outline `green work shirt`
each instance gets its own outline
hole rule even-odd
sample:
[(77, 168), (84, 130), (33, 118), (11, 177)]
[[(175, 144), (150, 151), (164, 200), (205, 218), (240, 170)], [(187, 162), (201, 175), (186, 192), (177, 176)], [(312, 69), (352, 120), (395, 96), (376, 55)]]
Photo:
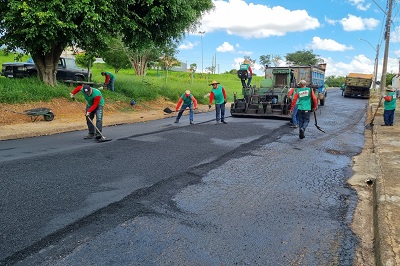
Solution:
[(89, 96), (84, 93), (82, 88), (81, 90), (83, 94), (88, 106), (92, 106), (94, 101), (94, 98), (98, 96), (102, 97), (101, 98), (100, 103), (99, 101), (99, 106), (104, 106), (104, 97), (103, 97), (101, 92), (98, 89), (92, 88), (92, 94)]
[(108, 74), (110, 76), (110, 80), (116, 79), (115, 78), (115, 76), (110, 72), (105, 72), (107, 76)]
[(384, 103), (384, 109), (387, 110), (395, 110), (396, 108), (396, 93), (394, 92), (389, 92), (385, 95), (390, 96), (392, 96), (392, 100), (388, 102), (386, 100)]
[(193, 103), (192, 99), (193, 95), (191, 93), (189, 97), (186, 97), (186, 94), (182, 94), (181, 98), (182, 98), (184, 106), (185, 105), (191, 105)]
[(249, 64), (241, 64), (240, 66), (240, 70), (248, 70), (249, 68)]
[(302, 110), (309, 111), (311, 110), (311, 89), (307, 87), (302, 87), (304, 88), (298, 88), (297, 91), (298, 97), (297, 102), (296, 102), (298, 106), (298, 110)]
[(220, 85), (219, 84), (217, 88), (214, 88), (210, 91), (213, 92), (214, 96), (215, 105), (216, 104), (223, 104), (225, 99), (224, 98), (223, 92), (222, 89), (223, 87)]

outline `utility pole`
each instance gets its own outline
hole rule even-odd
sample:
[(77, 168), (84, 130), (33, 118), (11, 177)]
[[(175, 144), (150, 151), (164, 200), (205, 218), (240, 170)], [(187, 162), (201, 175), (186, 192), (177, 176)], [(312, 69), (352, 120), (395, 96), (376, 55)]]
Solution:
[(376, 54), (374, 66), (374, 90), (376, 93), (377, 80), (378, 66), (378, 62), (379, 52), (380, 46), (378, 43), (376, 50)]
[(201, 42), (202, 56), (202, 72), (200, 73), (203, 73), (203, 36), (205, 33), (205, 31), (201, 31), (197, 32), (201, 35)]
[(381, 95), (384, 91), (386, 86), (387, 63), (388, 59), (388, 55), (390, 36), (391, 17), (392, 11), (392, 0), (387, 0), (389, 1), (387, 19), (386, 23), (385, 38), (385, 48), (383, 61), (382, 76), (380, 84), (380, 93)]
[(376, 53), (374, 64), (374, 78), (373, 85), (374, 91), (376, 91), (377, 79), (378, 65), (378, 61), (380, 45), (378, 44), (375, 50), (374, 46), (370, 43), (370, 42), (364, 39), (360, 38), (357, 40), (361, 40), (367, 42), (372, 48)]

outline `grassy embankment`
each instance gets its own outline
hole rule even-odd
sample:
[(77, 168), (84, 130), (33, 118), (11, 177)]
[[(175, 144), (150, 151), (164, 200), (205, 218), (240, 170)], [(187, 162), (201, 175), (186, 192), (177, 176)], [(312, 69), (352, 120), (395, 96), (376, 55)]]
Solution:
[[(229, 101), (233, 101), (233, 93), (237, 91), (238, 97), (241, 97), (241, 83), (238, 77), (233, 74), (217, 74), (201, 75), (197, 72), (192, 81), (189, 73), (169, 71), (167, 81), (165, 77), (166, 71), (149, 70), (145, 78), (136, 76), (133, 69), (122, 69), (116, 74), (115, 93), (105, 90), (101, 91), (108, 102), (118, 101), (129, 102), (133, 100), (137, 102), (156, 100), (161, 97), (168, 99), (174, 102), (178, 101), (179, 97), (186, 89), (190, 89), (192, 93), (201, 104), (208, 104), (208, 99), (203, 97), (211, 90), (211, 86), (207, 85), (213, 80), (216, 80), (222, 84), (226, 90)], [(0, 103), (6, 103), (10, 104), (43, 101), (49, 101), (55, 98), (69, 98), (69, 93), (73, 88), (66, 85), (61, 82), (54, 88), (46, 85), (41, 82), (36, 78), (14, 79), (0, 77)], [(104, 64), (95, 64), (92, 69), (93, 76), (92, 80), (101, 84), (105, 79), (100, 75), (101, 71), (108, 71), (113, 72), (113, 69)], [(13, 53), (7, 56), (0, 54), (0, 63), (9, 62), (14, 60)], [(252, 85), (258, 85), (263, 77), (253, 77)], [(76, 96), (78, 101), (85, 101), (80, 94)], [(26, 61), (29, 56), (24, 56), (21, 61)]]

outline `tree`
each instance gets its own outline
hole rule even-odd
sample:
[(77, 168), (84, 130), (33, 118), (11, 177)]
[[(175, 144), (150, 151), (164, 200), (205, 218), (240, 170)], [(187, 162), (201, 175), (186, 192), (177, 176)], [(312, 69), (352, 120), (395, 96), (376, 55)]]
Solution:
[(214, 66), (209, 66), (211, 67), (206, 67), (205, 69), (207, 73), (212, 74), (215, 72), (216, 67)]
[(76, 63), (87, 68), (89, 74), (88, 77), (88, 81), (92, 80), (91, 79), (91, 72), (90, 70), (93, 64), (93, 63), (96, 59), (93, 53), (87, 52), (89, 53), (83, 53), (77, 54), (75, 55)]
[(386, 85), (384, 86), (392, 85), (392, 82), (393, 78), (398, 74), (394, 73), (386, 73)]
[(239, 70), (236, 69), (232, 69), (229, 71), (225, 71), (224, 74), (232, 74), (237, 75), (237, 71)]
[(126, 50), (127, 49), (125, 45), (122, 41), (122, 38), (113, 38), (107, 41), (107, 46), (108, 48), (100, 52), (100, 56), (101, 56), (105, 63), (115, 68), (115, 74), (116, 72), (117, 74), (120, 69), (131, 67), (131, 64), (127, 55)]
[(319, 58), (319, 55), (314, 54), (312, 50), (308, 51), (302, 50), (304, 51), (297, 51), (293, 53), (287, 53), (285, 58), (288, 65), (298, 65), (302, 66), (311, 65), (316, 65), (316, 64), (321, 62), (322, 59)]
[(144, 77), (146, 75), (149, 62), (157, 62), (156, 65), (161, 67), (161, 63), (159, 59), (161, 55), (160, 50), (155, 47), (151, 46), (147, 46), (149, 47), (143, 48), (134, 49), (127, 47), (125, 49), (125, 53), (126, 53), (131, 64), (135, 71), (136, 75)]
[(197, 65), (196, 63), (192, 63), (191, 65), (190, 63), (190, 67), (191, 75), (190, 73), (191, 84), (193, 84), (194, 74), (195, 73), (197, 69)]
[(72, 0), (67, 1), (55, 0), (33, 0), (27, 1), (9, 0), (0, 2), (0, 45), (5, 45), (12, 50), (21, 49), (31, 55), (37, 67), (39, 78), (49, 85), (56, 85), (55, 74), (58, 60), (63, 50), (69, 46), (77, 46), (83, 49), (94, 53), (106, 48), (106, 39), (110, 36), (116, 36), (121, 33), (125, 44), (136, 44), (134, 48), (144, 48), (150, 43), (161, 44), (172, 38), (179, 38), (185, 32), (196, 27), (196, 22), (201, 18), (202, 14), (213, 7), (213, 0), (171, 1), (152, 1), (148, 0), (138, 1), (123, 0), (119, 1), (107, 0), (94, 0), (90, 1)]
[(259, 61), (262, 66), (260, 69), (261, 70), (265, 70), (266, 68), (266, 66), (270, 66), (271, 64), (271, 55), (261, 55), (259, 59)]
[(85, 68), (89, 68), (91, 67), (93, 63), (96, 59), (94, 55), (89, 53), (78, 53), (80, 54), (76, 54), (75, 57), (76, 63), (80, 66), (87, 67)]
[(245, 57), (244, 55), (244, 60), (249, 60), (250, 61), (250, 65), (253, 66), (256, 62), (256, 60), (251, 59), (251, 57), (246, 55)]
[(341, 87), (341, 86), (345, 81), (345, 77), (341, 76), (336, 76), (332, 75), (325, 78), (325, 84), (329, 87)]
[(266, 66), (270, 66), (272, 63), (275, 67), (277, 66), (281, 63), (279, 62), (282, 61), (282, 57), (279, 55), (261, 55), (259, 60), (262, 67), (261, 66), (260, 70), (265, 70), (266, 68)]
[(279, 55), (275, 55), (274, 57), (273, 55), (272, 62), (276, 68), (278, 65), (279, 65), (282, 60), (282, 57)]
[(190, 69), (194, 74), (196, 72), (197, 68), (197, 64), (196, 63), (192, 63), (191, 65), (190, 63)]
[(168, 76), (168, 72), (171, 68), (175, 66), (179, 66), (181, 64), (178, 59), (174, 58), (177, 52), (178, 43), (174, 42), (172, 40), (166, 44), (161, 50), (162, 55), (160, 59), (161, 64), (164, 70), (166, 70), (165, 81), (167, 81)]

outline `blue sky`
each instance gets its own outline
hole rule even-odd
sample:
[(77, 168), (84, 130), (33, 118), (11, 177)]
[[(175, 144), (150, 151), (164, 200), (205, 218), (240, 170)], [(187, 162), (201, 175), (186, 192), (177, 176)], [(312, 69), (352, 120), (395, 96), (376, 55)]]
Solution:
[[(285, 54), (305, 50), (313, 50), (314, 54), (319, 55), (327, 64), (326, 76), (345, 76), (351, 72), (369, 73), (373, 74), (376, 51), (379, 51), (378, 79), (380, 81), (385, 47), (384, 35), (386, 20), (387, 0), (214, 0), (215, 9), (203, 16), (200, 25), (195, 33), (189, 34), (181, 41), (177, 58), (188, 65), (196, 63), (198, 72), (211, 66), (214, 58), (217, 68), (217, 73), (223, 73), (232, 69), (238, 69), (245, 55), (257, 61), (253, 68), (258, 75), (263, 75), (259, 63), (260, 55), (280, 55), (284, 61)], [(387, 72), (399, 73), (400, 48), (400, 29), (399, 25), (400, 0), (393, 0), (391, 31), (388, 58)], [(205, 32), (202, 36), (198, 31)], [(282, 61), (281, 66), (287, 65)]]

